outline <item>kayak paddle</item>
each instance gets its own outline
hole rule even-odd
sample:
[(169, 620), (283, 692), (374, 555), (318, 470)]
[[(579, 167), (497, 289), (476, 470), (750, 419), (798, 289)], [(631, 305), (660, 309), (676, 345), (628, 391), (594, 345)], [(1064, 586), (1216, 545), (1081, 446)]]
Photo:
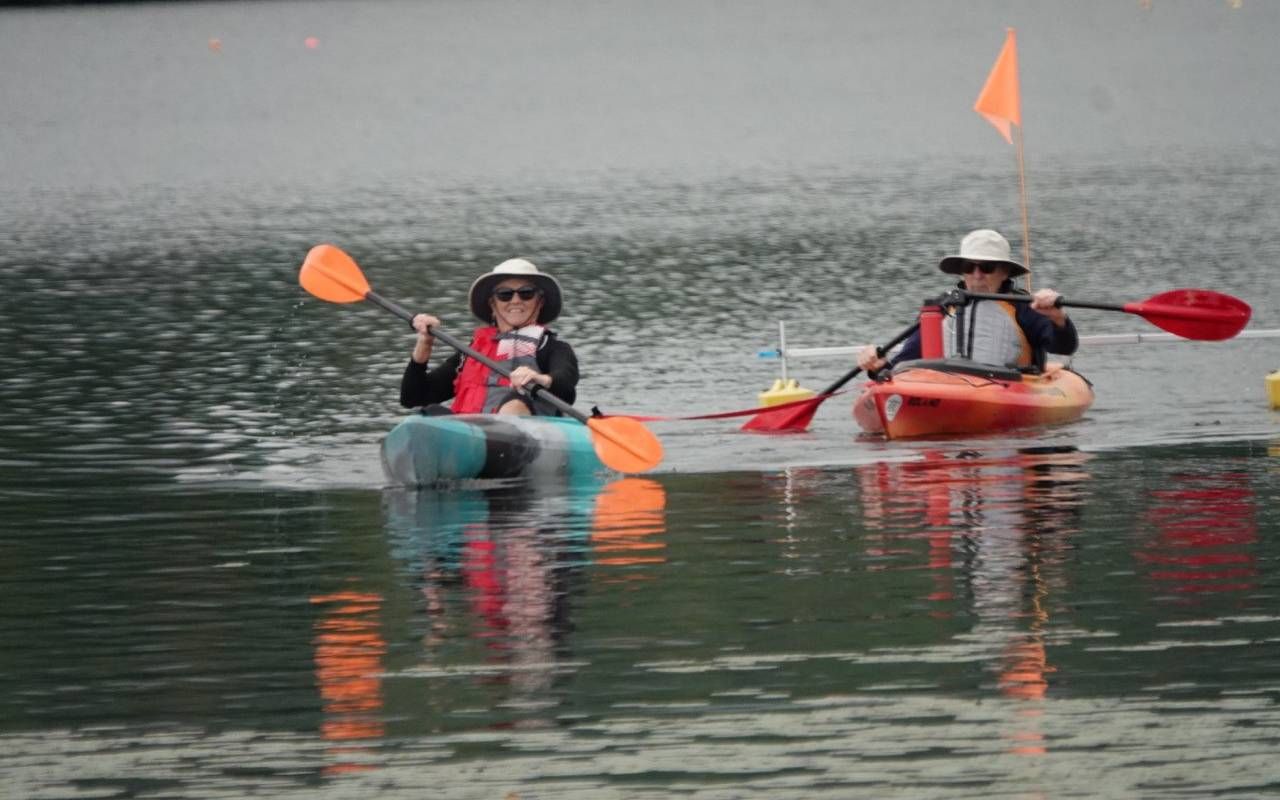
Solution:
[[(529, 391), (565, 414), (588, 426), (592, 434), (592, 442), (599, 459), (611, 469), (626, 473), (644, 472), (658, 465), (663, 458), (663, 448), (658, 438), (640, 422), (626, 417), (589, 417), (550, 392), (541, 391), (543, 387), (534, 384)], [(355, 261), (341, 249), (329, 244), (320, 244), (310, 250), (300, 270), (299, 283), (306, 291), (323, 300), (336, 303), (352, 303), (367, 300), (411, 324), (415, 315), (407, 309), (375, 293)], [(510, 370), (438, 328), (430, 328), (431, 335), (463, 354), (478, 361), (504, 377), (510, 377)]]
[[(740, 430), (758, 432), (801, 432), (807, 428), (821, 403), (830, 397), (845, 384), (862, 372), (862, 367), (855, 367), (814, 397), (775, 408), (763, 410), (744, 424)], [(919, 327), (918, 321), (902, 331), (889, 342), (875, 349), (881, 358), (890, 350), (910, 337)]]
[[(1056, 305), (1062, 307), (1075, 307), (1123, 312), (1138, 315), (1164, 330), (1186, 339), (1210, 341), (1230, 339), (1242, 330), (1250, 319), (1251, 309), (1248, 304), (1232, 296), (1204, 289), (1177, 289), (1158, 294), (1143, 301), (1127, 303), (1122, 305), (1059, 299)], [(969, 298), (1029, 303), (1034, 299), (1031, 295), (961, 292)]]

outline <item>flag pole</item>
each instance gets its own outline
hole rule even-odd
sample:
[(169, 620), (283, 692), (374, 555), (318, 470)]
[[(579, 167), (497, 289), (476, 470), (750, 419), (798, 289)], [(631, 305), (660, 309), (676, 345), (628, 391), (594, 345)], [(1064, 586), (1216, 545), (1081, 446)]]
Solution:
[(1025, 172), (1023, 138), (1022, 126), (1020, 124), (1015, 127), (1017, 132), (1016, 153), (1019, 179), (1020, 199), (1023, 233), (1023, 249), (1024, 265), (1027, 269), (1027, 285), (1028, 291), (1033, 290), (1032, 279), (1032, 268), (1030, 250), (1028, 205)]
[[(1030, 271), (1029, 221), (1026, 187), (1024, 153), (1017, 60), (1016, 31), (1011, 27), (1006, 29), (1005, 42), (974, 105), (974, 110), (986, 118), (1000, 133), (1007, 143), (1015, 145), (1019, 179), (1019, 191), (1023, 228), (1023, 255), (1028, 277), (1028, 288), (1031, 284)], [(1011, 131), (1016, 127), (1016, 142)]]

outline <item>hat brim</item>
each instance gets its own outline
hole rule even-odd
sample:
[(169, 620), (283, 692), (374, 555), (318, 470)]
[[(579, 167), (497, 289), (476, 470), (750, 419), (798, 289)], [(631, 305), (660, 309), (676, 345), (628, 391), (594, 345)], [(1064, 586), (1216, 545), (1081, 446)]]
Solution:
[(939, 268), (943, 273), (958, 275), (964, 275), (963, 265), (967, 261), (980, 261), (1002, 265), (1008, 268), (1010, 277), (1017, 277), (1025, 274), (1030, 271), (1018, 262), (1002, 259), (991, 259), (975, 257), (948, 256), (942, 259), (939, 264)]
[(504, 280), (512, 278), (524, 278), (539, 287), (542, 291), (543, 304), (536, 323), (544, 325), (553, 321), (560, 315), (562, 307), (562, 294), (560, 285), (555, 278), (543, 272), (536, 275), (502, 274), (487, 273), (474, 280), (469, 292), (469, 306), (474, 316), (486, 324), (491, 324), (494, 320), (490, 299), (494, 287)]

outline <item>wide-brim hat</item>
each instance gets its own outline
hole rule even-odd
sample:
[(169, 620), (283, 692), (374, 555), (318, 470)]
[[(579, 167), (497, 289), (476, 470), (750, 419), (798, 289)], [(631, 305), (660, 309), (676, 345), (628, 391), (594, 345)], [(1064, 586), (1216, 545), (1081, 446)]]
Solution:
[(503, 262), (475, 280), (469, 291), (469, 306), (474, 316), (486, 323), (493, 322), (493, 314), (490, 304), (491, 293), (497, 284), (509, 278), (525, 278), (542, 291), (543, 304), (537, 319), (538, 324), (547, 324), (559, 316), (562, 306), (562, 292), (558, 281), (548, 273), (540, 272), (532, 262), (522, 258), (512, 258)]
[(970, 232), (962, 239), (959, 255), (944, 257), (939, 264), (940, 271), (950, 274), (963, 274), (964, 261), (978, 261), (999, 263), (1008, 267), (1010, 278), (1026, 274), (1029, 270), (1020, 263), (1012, 259), (1009, 242), (996, 231), (988, 229), (981, 229)]

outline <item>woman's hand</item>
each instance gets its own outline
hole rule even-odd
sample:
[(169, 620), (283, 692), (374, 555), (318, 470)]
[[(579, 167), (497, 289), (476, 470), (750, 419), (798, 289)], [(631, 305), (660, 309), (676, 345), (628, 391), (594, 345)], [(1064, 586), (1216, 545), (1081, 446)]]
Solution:
[(423, 313), (419, 313), (412, 318), (411, 326), (423, 337), (431, 338), (428, 329), (434, 327), (442, 325), (439, 319), (431, 315)]
[(535, 384), (544, 388), (550, 388), (552, 381), (551, 377), (526, 366), (520, 366), (511, 371), (510, 381), (512, 386), (526, 391), (530, 388), (529, 384)]
[(440, 326), (440, 320), (432, 315), (421, 313), (414, 316), (411, 323), (414, 330), (419, 333), (412, 354), (412, 358), (416, 363), (425, 364), (428, 360), (431, 354), (434, 341), (434, 337), (430, 335), (429, 329)]

